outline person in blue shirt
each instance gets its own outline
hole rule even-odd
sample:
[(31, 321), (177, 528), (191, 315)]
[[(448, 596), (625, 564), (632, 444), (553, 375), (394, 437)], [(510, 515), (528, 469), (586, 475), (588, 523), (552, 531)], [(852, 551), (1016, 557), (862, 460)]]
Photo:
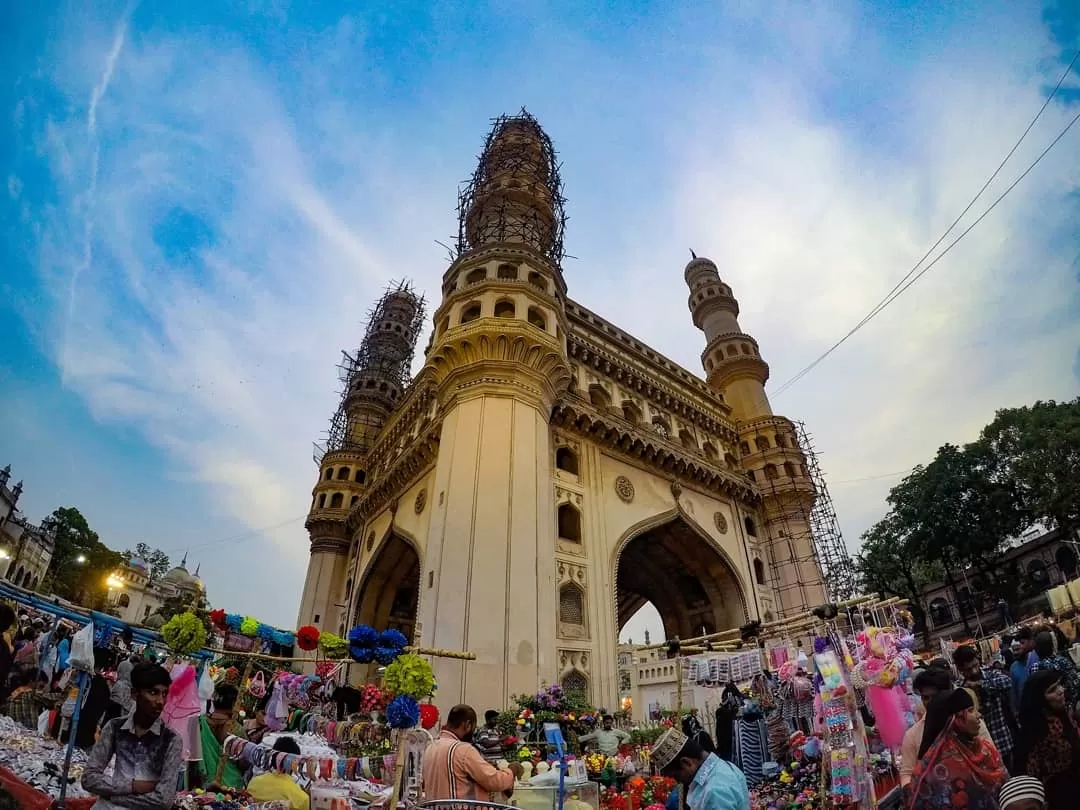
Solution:
[(1015, 659), (1010, 668), (1010, 676), (1013, 682), (1013, 702), (1015, 706), (1019, 705), (1023, 687), (1034, 661), (1030, 660), (1037, 655), (1034, 651), (1034, 635), (1030, 628), (1024, 627), (1019, 630), (1015, 637), (1014, 646), (1014, 653)]
[(675, 779), (686, 793), (686, 806), (692, 810), (750, 810), (750, 798), (745, 776), (737, 767), (704, 750), (699, 744), (689, 739), (679, 729), (671, 728), (656, 741), (651, 757), (653, 764), (664, 776)]

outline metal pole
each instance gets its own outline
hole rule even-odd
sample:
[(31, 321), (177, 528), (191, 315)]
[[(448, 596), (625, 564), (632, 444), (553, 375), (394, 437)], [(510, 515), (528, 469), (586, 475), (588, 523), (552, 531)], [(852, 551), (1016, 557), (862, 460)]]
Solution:
[(63, 769), (61, 775), (60, 793), (55, 808), (59, 810), (65, 808), (65, 800), (73, 750), (81, 712), (81, 708), (88, 678), (84, 672), (78, 671), (76, 676), (78, 680), (78, 688), (75, 706), (69, 731), (69, 739), (67, 744)]

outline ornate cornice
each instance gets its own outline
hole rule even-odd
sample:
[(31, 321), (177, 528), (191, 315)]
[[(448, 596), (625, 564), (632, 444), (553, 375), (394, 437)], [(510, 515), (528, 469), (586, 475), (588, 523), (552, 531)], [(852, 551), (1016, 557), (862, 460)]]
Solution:
[(412, 482), (433, 465), (437, 457), (442, 421), (434, 421), (424, 425), (419, 434), (396, 457), (389, 460), (385, 470), (376, 479), (354, 507), (349, 511), (346, 524), (348, 536), (362, 529), (366, 521), (394, 501)]
[(540, 269), (546, 269), (555, 278), (559, 295), (564, 298), (567, 290), (561, 268), (550, 261), (539, 252), (526, 245), (519, 243), (495, 243), (487, 244), (463, 254), (452, 263), (443, 276), (443, 284), (463, 270), (490, 261), (504, 259), (513, 262), (526, 262)]
[(680, 445), (611, 413), (600, 411), (578, 396), (565, 396), (552, 411), (551, 424), (597, 443), (623, 456), (643, 463), (658, 474), (668, 477), (674, 476), (696, 484), (703, 489), (752, 504), (760, 503), (761, 493), (741, 474), (726, 470), (704, 459), (687, 453)]
[(718, 436), (730, 443), (737, 442), (738, 437), (733, 424), (727, 419), (730, 409), (714, 391), (710, 401), (690, 393), (690, 397), (668, 385), (646, 370), (648, 364), (644, 362), (638, 367), (619, 354), (605, 348), (575, 332), (568, 341), (568, 353), (571, 358), (592, 369), (602, 376), (612, 379), (655, 404), (698, 426), (708, 434)]
[(560, 392), (566, 389), (570, 379), (570, 372), (560, 341), (548, 333), (520, 320), (481, 318), (465, 325), (451, 328), (428, 353), (427, 366), (439, 388), (440, 407), (445, 408), (460, 396), (481, 385), (497, 386), (503, 395), (524, 398), (547, 414)]

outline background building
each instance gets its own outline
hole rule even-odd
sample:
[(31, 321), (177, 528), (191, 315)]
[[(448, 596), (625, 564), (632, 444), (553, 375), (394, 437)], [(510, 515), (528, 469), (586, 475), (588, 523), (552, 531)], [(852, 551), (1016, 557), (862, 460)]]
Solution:
[(133, 556), (123, 568), (114, 573), (113, 577), (124, 585), (109, 589), (108, 601), (122, 620), (131, 624), (161, 624), (154, 615), (171, 600), (177, 605), (200, 607), (206, 602), (204, 585), (198, 575), (198, 567), (194, 575), (188, 572), (186, 554), (180, 565), (171, 569), (159, 580), (152, 580), (146, 561)]
[(393, 285), (371, 314), (363, 344), (341, 364), (343, 391), (326, 443), (317, 448), (318, 477), (307, 522), (312, 552), (298, 621), (343, 633), (356, 623), (398, 628), (423, 646), (471, 650), (476, 662), (435, 661), (440, 701), (492, 705), (551, 681), (586, 694), (595, 704), (616, 707), (620, 689), (616, 643), (621, 627), (648, 601), (658, 608), (667, 636), (689, 637), (803, 611), (852, 591), (851, 569), (801, 426), (773, 413), (764, 389), (769, 371), (756, 342), (738, 323), (739, 304), (711, 261), (694, 256), (684, 271), (690, 315), (705, 337), (702, 380), (568, 297), (562, 269), (564, 213), (558, 164), (551, 140), (526, 112), (494, 122), (475, 173), (460, 195), (457, 255), (445, 274), (423, 371), (410, 381), (410, 359), (424, 316), (424, 301), (406, 284)]
[(923, 600), (926, 605), (929, 629), (934, 637), (965, 637), (981, 629), (987, 633), (999, 632), (1011, 623), (1043, 612), (1049, 605), (1046, 594), (1048, 590), (1076, 578), (1080, 571), (1080, 532), (1071, 533), (1057, 529), (1023, 538), (1000, 557), (988, 571), (960, 570), (952, 572), (956, 591), (946, 582), (935, 583), (922, 590)]
[(55, 544), (55, 530), (48, 519), (39, 524), (29, 521), (19, 510), (17, 504), (23, 490), (23, 481), (9, 487), (11, 468), (8, 464), (0, 472), (0, 569), (7, 580), (18, 586), (33, 590), (37, 589), (46, 574), (53, 555)]

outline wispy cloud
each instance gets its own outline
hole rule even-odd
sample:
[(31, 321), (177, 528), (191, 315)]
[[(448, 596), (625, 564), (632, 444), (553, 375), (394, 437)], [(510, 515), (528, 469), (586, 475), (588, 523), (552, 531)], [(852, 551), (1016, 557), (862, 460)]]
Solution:
[[(55, 302), (50, 314), (65, 337), (53, 350), (69, 384), (105, 425), (135, 425), (180, 474), (203, 485), (211, 506), (253, 528), (266, 527), (277, 555), (262, 562), (298, 596), (306, 555), (303, 516), (313, 481), (310, 448), (333, 408), (337, 350), (358, 343), (365, 311), (386, 279), (410, 275), (436, 296), (445, 259), (435, 242), (453, 230), (454, 185), (468, 172), (488, 116), (526, 103), (539, 112), (565, 157), (571, 216), (570, 294), (695, 370), (704, 340), (690, 322), (681, 272), (689, 246), (714, 258), (741, 301), (743, 327), (757, 336), (778, 382), (788, 378), (863, 315), (951, 221), (1036, 110), (1056, 52), (1036, 20), (1015, 25), (1012, 47), (983, 50), (970, 29), (943, 34), (942, 54), (913, 69), (881, 64), (874, 38), (885, 38), (850, 9), (766, 15), (745, 3), (726, 20), (675, 19), (656, 41), (606, 47), (549, 20), (532, 28), (554, 56), (544, 84), (528, 59), (519, 63), (486, 45), (472, 72), (452, 73), (433, 44), (429, 95), (394, 72), (366, 20), (345, 18), (306, 29), (290, 9), (289, 46), (262, 43), (277, 59), (243, 39), (211, 30), (167, 33), (125, 19), (97, 44), (93, 85), (73, 89), (62, 57), (55, 68), (65, 94), (91, 101), (84, 115), (37, 120), (57, 197), (41, 210), (40, 276)], [(923, 460), (943, 441), (969, 439), (995, 408), (1077, 391), (1072, 369), (1080, 338), (1073, 194), (1080, 182), (1080, 158), (1073, 139), (928, 276), (833, 358), (776, 402), (777, 411), (808, 421), (834, 479), (851, 482), (834, 491), (849, 542), (880, 514), (889, 474)], [(209, 588), (285, 624), (296, 601), (255, 587), (237, 592), (228, 563), (204, 571)], [(1065, 120), (1055, 106), (1016, 160), (1022, 166)], [(493, 38), (481, 30), (475, 42), (453, 42), (455, 54), (470, 55)], [(773, 46), (756, 63), (746, 38)], [(657, 59), (672, 71), (669, 81), (654, 81)], [(991, 14), (980, 32), (1010, 28)], [(845, 72), (854, 62), (864, 66), (865, 78)]]

